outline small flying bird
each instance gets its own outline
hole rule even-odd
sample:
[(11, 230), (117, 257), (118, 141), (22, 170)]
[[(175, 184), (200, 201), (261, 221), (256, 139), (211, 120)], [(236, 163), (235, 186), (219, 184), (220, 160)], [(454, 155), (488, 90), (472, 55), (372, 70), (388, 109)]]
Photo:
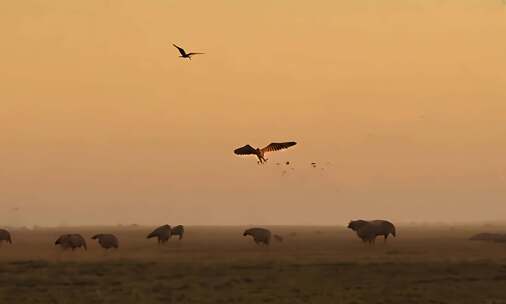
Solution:
[(261, 149), (260, 148), (256, 148), (256, 149), (249, 145), (246, 145), (240, 148), (234, 150), (234, 153), (238, 155), (256, 155), (258, 159), (259, 164), (261, 164), (267, 161), (269, 159), (264, 158), (264, 154), (267, 152), (277, 151), (279, 150), (286, 149), (295, 145), (296, 145), (296, 142), (285, 142), (281, 143), (271, 143), (265, 147)]
[(312, 162), (311, 165), (314, 169), (315, 168), (317, 167), (317, 164), (314, 162)]
[(178, 56), (182, 58), (187, 58), (191, 60), (191, 56), (201, 54), (206, 54), (204, 53), (194, 52), (186, 53), (186, 52), (183, 48), (176, 46), (178, 45), (173, 44), (173, 46), (177, 48), (182, 56)]
[(290, 161), (286, 161), (285, 164), (286, 165), (290, 165)]

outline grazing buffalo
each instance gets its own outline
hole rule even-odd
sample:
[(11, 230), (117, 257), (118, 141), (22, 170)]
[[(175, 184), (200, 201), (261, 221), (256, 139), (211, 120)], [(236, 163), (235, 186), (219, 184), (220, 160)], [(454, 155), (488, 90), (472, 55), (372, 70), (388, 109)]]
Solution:
[(66, 234), (61, 236), (55, 241), (55, 245), (58, 245), (65, 250), (70, 248), (73, 252), (76, 248), (81, 248), (81, 247), (85, 250), (87, 250), (87, 246), (84, 238), (79, 234)]
[(271, 233), (269, 230), (262, 228), (251, 228), (244, 231), (243, 236), (248, 236), (248, 235), (252, 236), (254, 240), (257, 245), (263, 244), (267, 246), (270, 242), (271, 237)]
[(118, 249), (119, 247), (119, 243), (118, 239), (115, 235), (111, 234), (98, 234), (94, 236), (91, 239), (97, 240), (101, 247), (107, 250), (113, 248)]
[(182, 225), (177, 225), (171, 229), (171, 235), (175, 235), (179, 236), (179, 240), (181, 240), (183, 238), (184, 232), (184, 226)]
[(506, 234), (494, 233), (479, 233), (475, 235), (473, 235), (470, 239), (470, 240), (479, 241), (501, 242), (506, 242)]
[(165, 243), (170, 239), (171, 235), (171, 226), (169, 225), (164, 225), (157, 228), (153, 231), (146, 237), (149, 239), (155, 237), (159, 238), (158, 239), (158, 243)]
[(12, 240), (11, 235), (8, 230), (0, 229), (0, 244), (1, 246), (2, 242), (6, 242), (10, 244), (12, 244)]
[(370, 221), (360, 220), (356, 220), (349, 223), (348, 228), (354, 230), (361, 239), (365, 242), (374, 243), (377, 236), (384, 236), (384, 240), (386, 241), (389, 235), (396, 236), (396, 231), (395, 227), (391, 222), (384, 220), (376, 220)]

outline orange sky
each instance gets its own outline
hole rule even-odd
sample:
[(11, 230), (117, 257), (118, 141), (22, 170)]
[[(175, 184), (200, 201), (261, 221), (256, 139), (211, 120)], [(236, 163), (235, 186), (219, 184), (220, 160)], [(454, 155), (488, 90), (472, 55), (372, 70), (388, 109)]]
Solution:
[[(1, 67), (0, 80), (0, 158), (0, 225), (116, 224), (121, 223), (158, 224), (345, 224), (350, 218), (386, 218), (398, 221), (467, 221), (506, 220), (506, 6), (499, 0), (415, 0), (241, 1), (223, 0), (213, 1), (26, 0), (0, 2)], [(260, 168), (253, 158), (237, 158), (231, 150), (248, 143), (255, 146), (292, 139), (300, 144), (288, 151), (270, 154), (271, 164)], [(171, 42), (204, 54), (189, 61), (180, 59)], [(293, 161), (295, 169), (283, 177), (275, 162)], [(312, 160), (326, 166), (325, 171), (309, 167)]]

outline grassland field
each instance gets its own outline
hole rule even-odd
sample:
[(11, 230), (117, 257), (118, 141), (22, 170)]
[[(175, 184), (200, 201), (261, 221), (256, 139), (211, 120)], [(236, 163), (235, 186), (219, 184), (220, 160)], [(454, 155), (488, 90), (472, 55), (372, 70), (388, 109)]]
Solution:
[[(248, 237), (241, 236), (246, 227), (224, 227), (188, 226), (183, 240), (171, 239), (168, 244), (159, 246), (154, 239), (145, 239), (152, 227), (80, 227), (25, 229), (12, 230), (13, 245), (3, 244), (0, 248), (0, 304), (35, 303), (150, 303), (344, 303), (348, 304), (375, 303), (433, 303), (506, 304), (506, 244), (469, 241), (471, 234), (486, 231), (506, 231), (506, 227), (480, 226), (407, 226), (398, 226), (398, 237), (385, 243), (379, 238), (375, 246), (364, 245), (351, 230), (341, 227), (311, 227), (269, 226), (273, 232), (284, 236), (284, 243), (273, 242), (269, 247), (258, 246)], [(52, 243), (63, 233), (81, 233), (87, 240), (89, 250), (63, 251)], [(120, 240), (120, 250), (104, 251), (90, 237), (96, 233), (115, 233)]]

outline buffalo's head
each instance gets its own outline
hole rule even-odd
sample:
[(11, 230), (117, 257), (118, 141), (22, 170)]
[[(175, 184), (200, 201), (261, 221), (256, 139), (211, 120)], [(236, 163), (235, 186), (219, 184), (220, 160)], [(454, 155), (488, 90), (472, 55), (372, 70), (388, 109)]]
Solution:
[(362, 220), (353, 220), (355, 221), (350, 221), (347, 227), (347, 228), (351, 229), (355, 231), (357, 231), (363, 226), (369, 222)]

